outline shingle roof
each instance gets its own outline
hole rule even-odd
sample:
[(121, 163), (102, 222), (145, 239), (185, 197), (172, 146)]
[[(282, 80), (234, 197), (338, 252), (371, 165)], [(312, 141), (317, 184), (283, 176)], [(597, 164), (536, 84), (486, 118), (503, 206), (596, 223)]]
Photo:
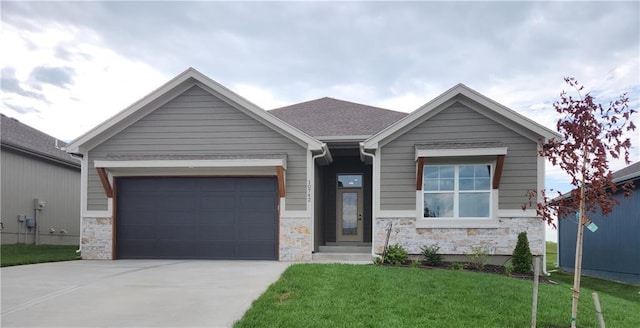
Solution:
[(308, 134), (319, 138), (331, 136), (364, 136), (363, 140), (387, 127), (409, 114), (326, 97), (318, 99), (270, 110), (269, 113)]
[(630, 165), (624, 168), (613, 173), (613, 178), (614, 182), (618, 183), (635, 178), (640, 177), (640, 162), (636, 162), (636, 163)]
[(1, 113), (0, 136), (0, 143), (4, 146), (51, 160), (61, 162), (75, 166), (80, 168), (80, 161), (72, 157), (62, 149), (67, 144), (38, 130), (24, 124), (13, 118), (8, 117)]

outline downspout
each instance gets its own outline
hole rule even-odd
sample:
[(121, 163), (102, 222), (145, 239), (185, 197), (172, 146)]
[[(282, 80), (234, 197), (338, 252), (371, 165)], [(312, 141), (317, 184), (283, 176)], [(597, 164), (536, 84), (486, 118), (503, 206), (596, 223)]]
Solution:
[[(373, 175), (376, 171), (372, 168), (372, 194), (371, 202), (372, 210), (371, 208), (372, 214), (371, 239), (372, 243), (371, 254), (373, 258), (378, 257), (375, 253), (375, 234), (376, 212), (376, 206), (375, 202), (376, 196), (375, 179), (377, 178)], [(372, 158), (372, 166), (375, 166), (375, 155), (368, 153), (364, 151), (364, 142), (360, 142), (359, 145), (360, 153), (364, 156)]]
[[(315, 171), (316, 169), (315, 164), (315, 160), (319, 158), (327, 155), (328, 151), (328, 147), (325, 142), (321, 144), (322, 152), (319, 154), (312, 156), (311, 164), (313, 168), (312, 173), (313, 171), (313, 176), (308, 178), (314, 180), (312, 191), (313, 194), (311, 210), (309, 212), (313, 219), (310, 226), (311, 230), (311, 238), (312, 254), (316, 251), (314, 250), (315, 246), (315, 220), (317, 219), (315, 216), (315, 205), (316, 207), (315, 200), (316, 196), (314, 190), (315, 192)], [(330, 162), (333, 160), (327, 160)]]
[[(78, 249), (74, 252), (78, 253), (81, 253), (82, 249), (82, 232), (83, 224), (82, 211), (82, 207), (81, 205), (80, 218), (80, 225), (79, 236), (80, 236), (79, 240)], [(81, 154), (69, 153), (71, 157), (80, 160), (83, 164), (83, 155)], [(82, 164), (81, 165), (81, 177), (82, 175)], [(66, 151), (66, 149), (61, 149)], [(79, 196), (82, 197), (82, 195)]]

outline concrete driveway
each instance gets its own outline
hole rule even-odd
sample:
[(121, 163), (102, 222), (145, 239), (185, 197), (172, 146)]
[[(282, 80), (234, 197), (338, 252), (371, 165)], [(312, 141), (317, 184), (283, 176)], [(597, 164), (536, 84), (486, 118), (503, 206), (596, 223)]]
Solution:
[(290, 264), (270, 261), (215, 261), (143, 260), (92, 261), (82, 260), (1, 268), (1, 327), (229, 327), (244, 314), (254, 300), (272, 284)]

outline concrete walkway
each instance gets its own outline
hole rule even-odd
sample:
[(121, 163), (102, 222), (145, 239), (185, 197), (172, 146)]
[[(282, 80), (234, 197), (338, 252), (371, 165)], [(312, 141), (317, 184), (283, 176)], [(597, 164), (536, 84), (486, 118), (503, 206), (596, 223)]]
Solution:
[(2, 268), (0, 272), (1, 286), (1, 313), (0, 326), (5, 327), (229, 327), (244, 314), (251, 304), (271, 283), (275, 282), (290, 263), (263, 261), (204, 261), (146, 260), (89, 261), (89, 260), (39, 264)]

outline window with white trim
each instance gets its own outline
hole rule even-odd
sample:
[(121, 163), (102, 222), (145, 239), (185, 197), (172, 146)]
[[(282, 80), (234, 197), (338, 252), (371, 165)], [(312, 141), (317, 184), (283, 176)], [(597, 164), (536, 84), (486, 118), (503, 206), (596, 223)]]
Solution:
[(459, 218), (463, 219), (480, 218), (491, 218), (492, 180), (492, 164), (457, 164), (455, 165), (424, 165), (423, 170), (423, 218)]

